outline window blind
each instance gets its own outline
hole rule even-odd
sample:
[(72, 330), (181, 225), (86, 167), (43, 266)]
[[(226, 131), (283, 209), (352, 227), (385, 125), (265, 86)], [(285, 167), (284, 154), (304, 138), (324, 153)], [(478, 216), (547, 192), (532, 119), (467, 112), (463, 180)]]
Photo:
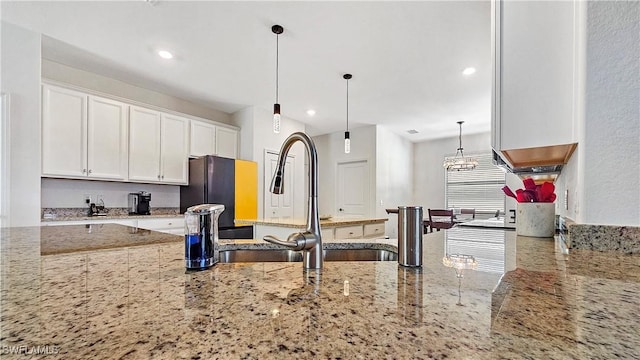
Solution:
[(446, 186), (445, 190), (446, 208), (472, 208), (476, 209), (476, 214), (484, 214), (485, 218), (499, 210), (504, 214), (504, 194), (501, 190), (505, 183), (505, 175), (503, 171), (492, 163), (492, 157), (491, 153), (482, 153), (469, 156), (478, 159), (478, 165), (475, 170), (467, 171), (455, 171), (453, 172), (445, 171), (445, 182)]

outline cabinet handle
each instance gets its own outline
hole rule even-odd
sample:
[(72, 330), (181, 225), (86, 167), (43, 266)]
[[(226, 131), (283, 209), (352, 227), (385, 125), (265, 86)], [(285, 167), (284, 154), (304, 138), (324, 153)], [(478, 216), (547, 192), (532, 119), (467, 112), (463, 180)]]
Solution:
[(161, 177), (160, 176), (159, 174), (157, 177), (159, 181)]
[(91, 174), (92, 172), (92, 171), (90, 168), (88, 171), (88, 174)]
[(85, 169), (83, 169), (82, 172), (84, 174), (88, 171)]
[(162, 175), (161, 178), (164, 179), (164, 175)]

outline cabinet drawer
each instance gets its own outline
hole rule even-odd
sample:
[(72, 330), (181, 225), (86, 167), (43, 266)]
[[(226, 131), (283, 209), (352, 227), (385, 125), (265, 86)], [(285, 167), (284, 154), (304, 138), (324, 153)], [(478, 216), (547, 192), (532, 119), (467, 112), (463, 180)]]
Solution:
[(385, 232), (385, 227), (384, 223), (380, 223), (382, 224), (370, 224), (364, 225), (364, 237), (368, 238), (371, 237), (380, 237), (384, 236)]
[(363, 228), (360, 224), (360, 226), (356, 226), (340, 227), (335, 229), (335, 239), (345, 239), (362, 238), (363, 234)]
[(138, 219), (138, 227), (140, 228), (152, 230), (167, 229), (179, 229), (184, 230), (184, 218), (165, 218), (161, 219), (157, 218), (155, 219)]
[(334, 232), (332, 228), (327, 228), (329, 229), (321, 229), (321, 234), (323, 242), (324, 241), (330, 241), (334, 240)]

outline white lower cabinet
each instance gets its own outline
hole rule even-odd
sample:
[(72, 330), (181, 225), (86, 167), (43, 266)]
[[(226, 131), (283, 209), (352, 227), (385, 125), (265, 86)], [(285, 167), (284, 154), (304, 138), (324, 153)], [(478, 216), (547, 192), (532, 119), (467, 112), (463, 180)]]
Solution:
[[(385, 227), (384, 223), (374, 223), (372, 224), (365, 224), (342, 226), (321, 226), (321, 233), (323, 241), (343, 240), (354, 239), (368, 239), (384, 237), (385, 231)], [(297, 228), (293, 227), (277, 226), (258, 224), (254, 226), (254, 235), (256, 239), (261, 239), (266, 235), (272, 235), (285, 240), (289, 234), (303, 230), (304, 226)]]
[(160, 232), (178, 235), (184, 235), (184, 217), (176, 217), (174, 218), (164, 218), (142, 219), (137, 219), (137, 227), (143, 229), (158, 231)]
[(334, 239), (357, 239), (363, 237), (363, 225), (357, 225), (355, 226), (351, 226), (339, 227), (335, 228)]
[(364, 225), (363, 233), (363, 237), (366, 238), (373, 238), (384, 237), (385, 233), (385, 224), (383, 223), (377, 223), (375, 224), (368, 224)]
[(156, 231), (176, 235), (184, 235), (184, 217), (168, 217), (166, 218), (151, 218), (147, 219), (135, 218), (109, 219), (72, 220), (68, 221), (51, 221), (41, 222), (41, 226), (81, 225), (117, 224), (137, 228)]

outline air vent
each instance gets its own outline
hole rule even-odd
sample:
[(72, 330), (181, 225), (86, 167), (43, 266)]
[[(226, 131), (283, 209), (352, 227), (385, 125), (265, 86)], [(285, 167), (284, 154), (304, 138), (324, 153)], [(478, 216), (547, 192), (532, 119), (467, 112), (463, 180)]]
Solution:
[(409, 129), (411, 130), (407, 130), (407, 133), (412, 134), (417, 134), (418, 132), (418, 131), (414, 129)]

